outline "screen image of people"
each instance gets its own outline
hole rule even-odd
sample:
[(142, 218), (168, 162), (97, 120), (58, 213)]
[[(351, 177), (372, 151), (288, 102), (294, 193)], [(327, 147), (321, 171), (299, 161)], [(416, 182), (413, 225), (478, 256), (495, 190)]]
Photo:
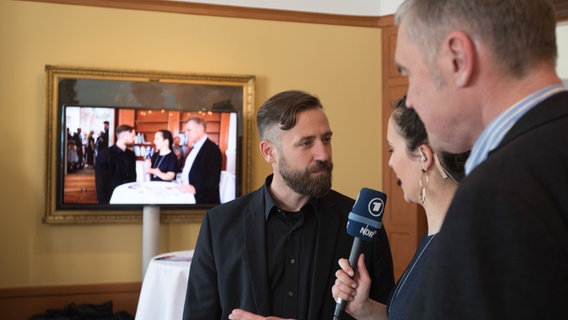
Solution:
[(175, 179), (179, 166), (177, 157), (173, 151), (173, 138), (172, 133), (168, 130), (163, 129), (155, 132), (153, 144), (155, 145), (156, 151), (150, 158), (146, 159), (144, 164), (146, 173), (150, 175), (150, 181), (171, 181)]
[(134, 153), (129, 147), (133, 146), (136, 133), (134, 127), (127, 125), (119, 125), (116, 130), (116, 143), (111, 147), (101, 150), (96, 158), (95, 171), (95, 178), (98, 201), (99, 204), (108, 204), (115, 188), (122, 184), (136, 181), (136, 157)]
[[(127, 109), (114, 118), (114, 109), (73, 106), (66, 108), (67, 129), (63, 163), (67, 169), (62, 175), (63, 204), (82, 204), (146, 204), (147, 199), (162, 205), (196, 204), (215, 205), (236, 198), (238, 180), (237, 160), (238, 156), (237, 133), (237, 114), (233, 112), (178, 112), (173, 116), (164, 117), (160, 111)], [(153, 193), (149, 199), (134, 193), (135, 189), (140, 193)], [(157, 125), (161, 119), (165, 119), (162, 125)], [(157, 183), (169, 181), (170, 185)], [(175, 198), (167, 197), (176, 193)], [(158, 195), (165, 195), (160, 200)], [(178, 195), (183, 192), (186, 196)]]
[(196, 116), (190, 118), (185, 124), (185, 133), (191, 148), (184, 162), (184, 166), (182, 172), (182, 191), (194, 194), (197, 204), (220, 204), (220, 193), (219, 185), (221, 177), (222, 156), (219, 147), (207, 136), (206, 129), (206, 123), (203, 118)]

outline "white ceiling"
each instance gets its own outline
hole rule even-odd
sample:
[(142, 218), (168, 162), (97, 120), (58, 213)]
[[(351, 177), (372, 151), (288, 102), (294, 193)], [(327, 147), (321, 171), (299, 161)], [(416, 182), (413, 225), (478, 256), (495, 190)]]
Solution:
[(388, 15), (394, 13), (396, 9), (404, 0), (177, 0), (175, 1), (212, 4), (259, 8), (310, 12), (362, 16), (379, 16)]

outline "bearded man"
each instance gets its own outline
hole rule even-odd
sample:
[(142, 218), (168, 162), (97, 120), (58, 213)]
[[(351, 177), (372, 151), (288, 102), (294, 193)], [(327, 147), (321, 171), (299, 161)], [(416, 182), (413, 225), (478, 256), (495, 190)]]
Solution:
[[(332, 132), (321, 103), (317, 97), (302, 91), (287, 91), (276, 94), (263, 104), (256, 115), (261, 155), (272, 167), (273, 173), (267, 177), (264, 185), (256, 191), (214, 208), (205, 214), (191, 265), (183, 319), (226, 319), (235, 308), (256, 314), (298, 319), (332, 319), (336, 302), (328, 295), (335, 280), (338, 258), (348, 257), (353, 239), (346, 232), (347, 217), (355, 201), (331, 189), (333, 163), (331, 142)], [(394, 283), (392, 260), (386, 233), (383, 227), (373, 242), (363, 243), (366, 264), (373, 276), (370, 296), (384, 303)]]

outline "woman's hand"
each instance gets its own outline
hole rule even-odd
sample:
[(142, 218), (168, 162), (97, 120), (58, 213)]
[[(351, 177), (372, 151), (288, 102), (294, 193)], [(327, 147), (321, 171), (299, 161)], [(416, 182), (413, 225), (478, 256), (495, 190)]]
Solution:
[(332, 290), (332, 295), (335, 300), (341, 299), (348, 302), (345, 311), (357, 319), (379, 319), (386, 318), (386, 310), (385, 306), (373, 300), (369, 299), (369, 293), (371, 282), (369, 274), (364, 261), (364, 255), (360, 254), (357, 264), (357, 272), (351, 268), (347, 259), (340, 259), (338, 262), (341, 268), (336, 273), (336, 280)]

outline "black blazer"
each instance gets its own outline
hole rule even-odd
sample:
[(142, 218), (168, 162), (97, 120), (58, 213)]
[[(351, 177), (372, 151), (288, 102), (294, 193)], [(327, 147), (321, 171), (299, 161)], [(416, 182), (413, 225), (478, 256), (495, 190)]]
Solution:
[(221, 173), (222, 161), (222, 157), (220, 149), (214, 142), (207, 138), (197, 155), (189, 173), (189, 181), (196, 189), (195, 199), (197, 204), (220, 204), (220, 199), (219, 186)]
[[(214, 208), (207, 212), (203, 220), (191, 266), (183, 319), (226, 319), (233, 309), (240, 308), (250, 312), (266, 316), (270, 315), (269, 286), (265, 240), (264, 185), (261, 189)], [(318, 201), (318, 232), (316, 239), (310, 298), (308, 305), (309, 319), (332, 319), (335, 303), (331, 294), (331, 288), (335, 280), (335, 272), (339, 267), (337, 263), (339, 258), (348, 258), (353, 240), (346, 232), (347, 217), (355, 201), (334, 191)], [(362, 250), (366, 253), (366, 262), (373, 280), (370, 294), (372, 298), (385, 302), (394, 283), (392, 261), (388, 240), (383, 228), (374, 242), (363, 242)], [(343, 319), (351, 319), (345, 314)]]
[(461, 184), (450, 207), (436, 244), (432, 249), (429, 267), (425, 270), (424, 281), (411, 308), (409, 319), (568, 319), (566, 300), (568, 296), (568, 162), (568, 91), (551, 96), (530, 110), (514, 125), (497, 148)]
[(95, 179), (98, 202), (100, 204), (109, 204), (113, 192), (116, 187), (122, 184), (136, 181), (136, 158), (134, 152), (128, 149), (122, 151), (118, 146), (114, 145), (109, 148), (104, 149), (100, 151), (96, 159), (95, 166)]

